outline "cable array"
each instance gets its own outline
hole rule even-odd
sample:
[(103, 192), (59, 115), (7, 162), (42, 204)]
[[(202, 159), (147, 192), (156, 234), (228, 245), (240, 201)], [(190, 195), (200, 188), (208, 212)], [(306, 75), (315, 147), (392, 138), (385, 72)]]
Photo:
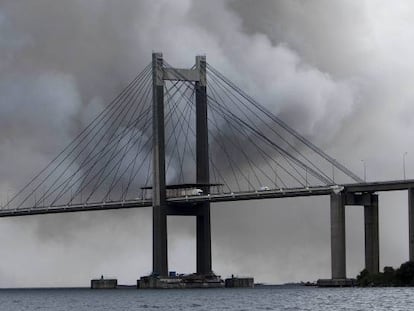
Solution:
[[(360, 178), (313, 144), (244, 92), (216, 69), (207, 63), (208, 87), (209, 92), (208, 101), (211, 129), (211, 148), (213, 153), (210, 160), (215, 162), (216, 166), (222, 164), (218, 169), (230, 172), (227, 176), (236, 191), (254, 190), (271, 188), (275, 189), (284, 188), (298, 188), (347, 182), (352, 181), (362, 182)], [(227, 161), (213, 161), (217, 152), (217, 158)], [(226, 157), (222, 158), (222, 153), (233, 155)], [(215, 147), (213, 141), (218, 141)], [(333, 176), (335, 169), (337, 173)]]
[[(5, 208), (63, 206), (144, 199), (140, 188), (152, 185), (152, 68), (151, 63), (108, 105), (53, 160), (10, 199)], [(207, 64), (207, 91), (210, 182), (224, 185), (219, 191), (230, 192), (240, 192), (272, 189), (303, 188), (314, 186), (335, 184), (333, 170), (337, 170), (336, 179), (340, 176), (359, 182), (360, 178), (314, 145), (245, 93), (211, 65)], [(196, 161), (196, 128), (195, 108), (196, 90), (194, 82), (182, 80), (176, 81), (165, 81), (164, 94), (166, 177), (167, 184), (195, 183)], [(174, 70), (168, 63), (164, 62), (164, 66)]]
[[(212, 66), (207, 63), (208, 89), (208, 125), (210, 158), (210, 183), (219, 183), (224, 185), (225, 192), (239, 192), (256, 190), (290, 188), (304, 188), (314, 186), (332, 185), (338, 182), (361, 181), (360, 178), (288, 126), (263, 106), (259, 104), (246, 94)], [(171, 85), (167, 92), (178, 94), (180, 103), (176, 108), (180, 117), (177, 122), (181, 123), (179, 133), (171, 132), (171, 136), (177, 136), (182, 138), (182, 142), (174, 141), (173, 148), (169, 149), (169, 156), (176, 155), (176, 162), (182, 164), (174, 167), (179, 169), (174, 179), (174, 183), (194, 182), (195, 158), (195, 152), (192, 148), (195, 144), (195, 123), (194, 119), (195, 111), (195, 89), (193, 83), (178, 81)], [(190, 170), (184, 167), (180, 160), (187, 155), (191, 174), (183, 174)], [(334, 178), (333, 171), (337, 171)]]
[(152, 84), (152, 72), (151, 65), (147, 65), (143, 71), (134, 78), (130, 84), (85, 127), (47, 166), (36, 175), (18, 192), (9, 200), (5, 208), (13, 208), (66, 205), (130, 199), (137, 197), (139, 193), (139, 186), (150, 181), (151, 150), (152, 134), (151, 122)]

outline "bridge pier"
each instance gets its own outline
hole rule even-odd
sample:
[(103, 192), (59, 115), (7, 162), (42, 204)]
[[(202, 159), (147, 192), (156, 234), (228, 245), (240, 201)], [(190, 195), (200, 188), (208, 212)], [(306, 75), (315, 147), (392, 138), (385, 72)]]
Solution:
[[(378, 195), (369, 193), (360, 194), (348, 193), (331, 193), (331, 257), (332, 279), (346, 279), (346, 238), (345, 234), (346, 230), (345, 219), (345, 205), (364, 205), (364, 225), (365, 247), (365, 268), (371, 273), (379, 273), (379, 228), (378, 205)], [(412, 205), (411, 215), (414, 214), (414, 201)], [(414, 200), (414, 193), (412, 193), (411, 199)]]
[(167, 215), (164, 207), (160, 206), (153, 206), (153, 274), (160, 276), (168, 276), (168, 260), (167, 237)]
[(370, 194), (370, 204), (364, 206), (364, 218), (365, 240), (365, 267), (369, 273), (379, 273), (379, 230), (378, 207), (378, 195), (374, 194)]
[(332, 279), (346, 279), (346, 256), (345, 233), (345, 199), (344, 194), (340, 193), (332, 193), (330, 197), (330, 207), (331, 229), (331, 265)]
[(408, 210), (409, 230), (409, 261), (414, 261), (414, 188), (409, 188), (408, 191)]
[(196, 226), (197, 234), (196, 241), (197, 255), (196, 264), (197, 270), (197, 274), (202, 275), (208, 275), (212, 273), (212, 267), (211, 244), (211, 234), (210, 211), (210, 203), (203, 203), (198, 207), (201, 211), (200, 212), (201, 215), (197, 215), (197, 228)]
[[(379, 236), (378, 213), (378, 195), (370, 193), (355, 194), (355, 193), (340, 192), (338, 193), (331, 193), (330, 198), (331, 238), (331, 280), (318, 280), (318, 286), (352, 286), (355, 281), (346, 278), (346, 228), (345, 205), (360, 205), (364, 206), (364, 224), (365, 246), (365, 268), (371, 273), (379, 273)], [(410, 198), (414, 201), (414, 191)], [(413, 203), (413, 209), (410, 213), (414, 214), (414, 202)]]

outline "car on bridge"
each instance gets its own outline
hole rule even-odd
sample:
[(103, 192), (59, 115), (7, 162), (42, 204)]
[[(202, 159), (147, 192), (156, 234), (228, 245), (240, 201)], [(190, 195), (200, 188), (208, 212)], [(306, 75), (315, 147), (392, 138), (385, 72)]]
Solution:
[(203, 194), (203, 190), (198, 188), (194, 188), (190, 189), (183, 189), (181, 192), (181, 196), (199, 196)]
[(337, 194), (341, 192), (343, 189), (344, 191), (344, 187), (339, 185), (334, 185), (330, 186), (330, 187), (335, 194)]

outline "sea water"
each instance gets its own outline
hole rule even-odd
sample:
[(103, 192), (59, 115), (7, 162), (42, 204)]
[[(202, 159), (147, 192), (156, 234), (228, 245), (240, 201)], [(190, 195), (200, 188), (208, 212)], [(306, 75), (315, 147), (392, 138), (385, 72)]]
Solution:
[(414, 310), (414, 288), (326, 288), (274, 286), (270, 287), (260, 287), (252, 289), (195, 289), (173, 290), (146, 290), (126, 289), (104, 290), (78, 289), (0, 289), (0, 311), (11, 311), (48, 310), (52, 311), (83, 310), (93, 311), (114, 310), (192, 310), (290, 310), (377, 310)]

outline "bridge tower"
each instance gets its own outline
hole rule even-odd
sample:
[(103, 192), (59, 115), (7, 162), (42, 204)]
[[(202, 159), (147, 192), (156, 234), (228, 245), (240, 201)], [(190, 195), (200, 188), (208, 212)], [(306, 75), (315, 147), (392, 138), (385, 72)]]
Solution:
[(177, 215), (196, 216), (196, 240), (197, 274), (202, 275), (212, 274), (211, 252), (210, 202), (186, 204), (168, 203), (166, 197), (165, 142), (164, 99), (164, 81), (168, 80), (177, 81), (194, 81), (196, 105), (196, 184), (203, 184), (202, 190), (206, 193), (209, 189), (209, 169), (207, 101), (206, 56), (196, 56), (196, 64), (195, 69), (163, 68), (163, 57), (161, 53), (153, 53), (152, 58), (153, 86), (153, 182), (152, 190), (153, 202), (153, 275), (168, 276), (167, 215)]

